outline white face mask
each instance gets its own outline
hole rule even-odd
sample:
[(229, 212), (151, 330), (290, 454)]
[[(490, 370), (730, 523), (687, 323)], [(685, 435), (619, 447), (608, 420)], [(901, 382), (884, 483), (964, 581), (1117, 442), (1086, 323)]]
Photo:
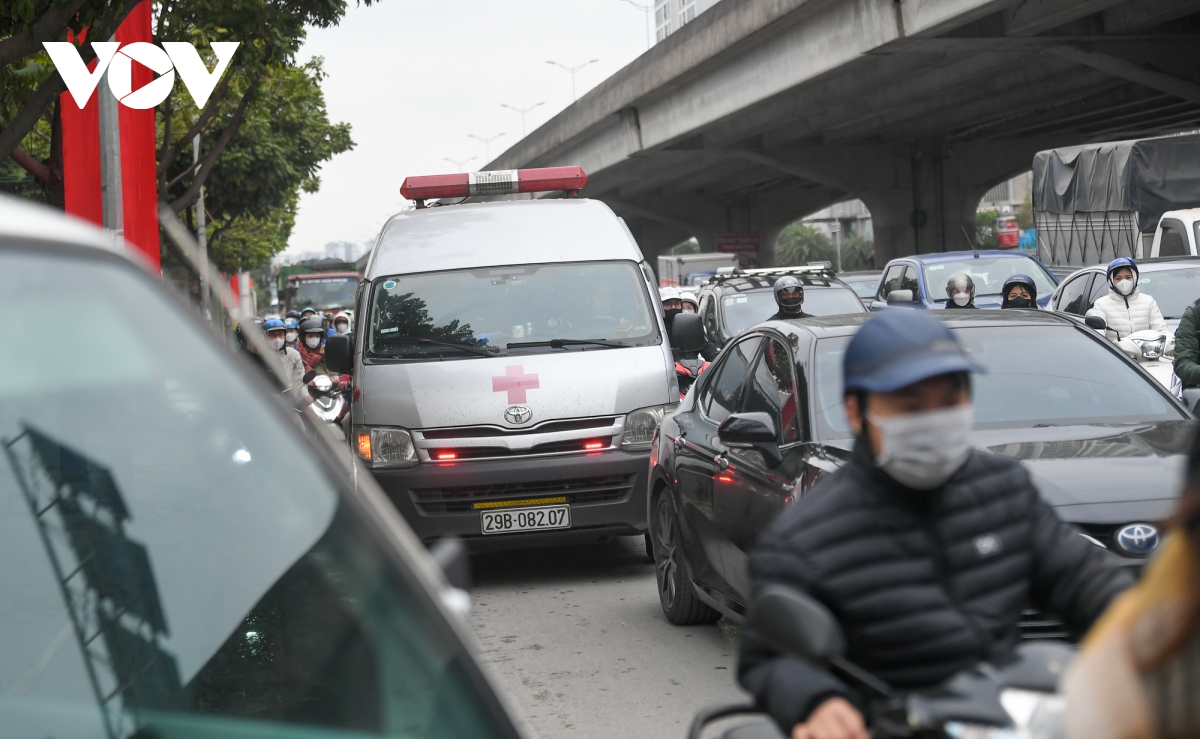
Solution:
[(284, 338), (270, 338), (269, 341), (270, 345), (276, 350), (281, 350), (284, 346)]
[(956, 293), (952, 298), (954, 303), (959, 306), (964, 306), (968, 304), (970, 300), (970, 295), (966, 293)]
[(973, 424), (973, 406), (967, 405), (888, 418), (876, 418), (868, 413), (868, 417), (879, 430), (883, 449), (877, 456), (877, 464), (885, 472), (902, 485), (919, 490), (930, 490), (943, 484), (964, 464), (971, 451), (971, 432)]
[(309, 336), (311, 337), (306, 337), (305, 342), (308, 347), (314, 349), (320, 346), (321, 340), (321, 336)]
[(1130, 279), (1123, 280), (1120, 280), (1115, 283), (1115, 287), (1118, 293), (1124, 296), (1130, 295), (1134, 289), (1134, 281)]
[(294, 331), (288, 331), (285, 335), (286, 341), (289, 343), (293, 343), (297, 340), (298, 336), (298, 332)]
[(336, 326), (336, 330), (339, 335), (343, 335), (349, 333), (349, 324), (339, 323)]

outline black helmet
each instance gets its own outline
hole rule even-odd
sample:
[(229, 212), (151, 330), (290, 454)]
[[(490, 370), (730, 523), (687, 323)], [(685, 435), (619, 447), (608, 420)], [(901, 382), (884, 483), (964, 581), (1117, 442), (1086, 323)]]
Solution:
[[(793, 276), (785, 276), (778, 279), (774, 285), (773, 292), (775, 300), (781, 309), (792, 311), (799, 310), (803, 303), (804, 299), (804, 293), (802, 284), (799, 279)], [(781, 293), (786, 290), (797, 290), (800, 297), (782, 298)]]
[(964, 273), (956, 273), (949, 278), (946, 287), (947, 298), (953, 299), (955, 293), (960, 293), (965, 292), (969, 294), (971, 300), (975, 299), (976, 287), (971, 277)]
[(307, 333), (318, 332), (325, 335), (325, 329), (319, 319), (315, 318), (310, 318), (300, 322), (300, 329), (301, 333)]
[(264, 319), (257, 316), (253, 316), (237, 323), (234, 332), (240, 347), (244, 350), (249, 351), (253, 351), (249, 342), (246, 336), (247, 331), (256, 331), (262, 336), (264, 329)]
[(291, 310), (286, 313), (285, 318), (290, 319), (296, 319), (298, 320), (301, 316), (300, 312), (295, 310)]
[(1005, 280), (1002, 287), (1002, 303), (1001, 308), (1017, 307), (1011, 305), (1008, 298), (1008, 294), (1014, 286), (1021, 285), (1025, 287), (1030, 294), (1030, 298), (1032, 305), (1027, 307), (1037, 308), (1037, 289), (1036, 284), (1032, 278), (1023, 274), (1014, 274)]

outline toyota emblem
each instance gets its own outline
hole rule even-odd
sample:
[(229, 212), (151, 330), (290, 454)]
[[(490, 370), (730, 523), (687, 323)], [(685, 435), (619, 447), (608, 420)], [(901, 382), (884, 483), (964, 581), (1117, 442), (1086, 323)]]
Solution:
[(505, 410), (503, 415), (506, 421), (514, 425), (524, 424), (530, 421), (532, 417), (532, 412), (530, 408), (524, 405), (512, 405)]
[(1158, 545), (1160, 541), (1159, 533), (1156, 527), (1149, 524), (1140, 523), (1128, 525), (1118, 530), (1115, 537), (1115, 541), (1120, 549), (1129, 554), (1138, 555), (1145, 555), (1151, 553)]

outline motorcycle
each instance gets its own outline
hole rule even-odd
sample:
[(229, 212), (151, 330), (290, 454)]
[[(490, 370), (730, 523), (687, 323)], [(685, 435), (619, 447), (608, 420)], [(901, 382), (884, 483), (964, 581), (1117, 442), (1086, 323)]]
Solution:
[(679, 386), (680, 399), (682, 400), (703, 371), (711, 364), (699, 354), (705, 344), (706, 338), (701, 317), (696, 314), (679, 314), (674, 319), (671, 335), (671, 339), (675, 370)]
[[(1174, 336), (1168, 332), (1152, 330), (1142, 330), (1117, 339), (1114, 343), (1164, 386), (1178, 399), (1183, 400), (1183, 383), (1174, 372), (1173, 364), (1175, 344)], [(1096, 316), (1087, 316), (1084, 321), (1088, 326), (1099, 331), (1107, 330), (1107, 325), (1103, 318)]]
[[(1011, 659), (996, 664), (983, 663), (960, 673), (939, 687), (921, 690), (897, 690), (845, 658), (846, 642), (838, 623), (824, 605), (795, 589), (779, 585), (765, 587), (746, 619), (772, 649), (828, 668), (850, 683), (859, 687), (869, 700), (866, 717), (873, 739), (927, 738), (952, 739), (1057, 739), (1062, 736), (1063, 701), (1056, 691), (1058, 683), (1074, 653), (1068, 644), (1047, 641), (1022, 644)], [(755, 705), (742, 703), (713, 706), (700, 712), (693, 720), (687, 739), (699, 739), (707, 726), (718, 720), (737, 715), (759, 713)], [(738, 726), (725, 732), (722, 739), (785, 739), (773, 721)]]
[(344, 382), (336, 383), (327, 375), (310, 371), (304, 378), (313, 401), (311, 408), (318, 417), (330, 424), (335, 435), (344, 439), (341, 423), (349, 409), (345, 391), (337, 387)]

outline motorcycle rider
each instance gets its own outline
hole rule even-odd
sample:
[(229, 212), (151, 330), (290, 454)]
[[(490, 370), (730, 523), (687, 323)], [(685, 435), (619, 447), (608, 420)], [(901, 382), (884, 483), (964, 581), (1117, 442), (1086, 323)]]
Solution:
[(946, 286), (947, 301), (945, 305), (945, 309), (977, 309), (974, 301), (976, 289), (973, 279), (965, 273), (957, 273), (950, 277)]
[(665, 319), (666, 328), (669, 337), (671, 334), (674, 317), (680, 314), (683, 310), (681, 294), (677, 287), (668, 286), (660, 288), (659, 292)]
[(1036, 284), (1032, 278), (1023, 274), (1014, 274), (1006, 279), (1002, 287), (1002, 309), (1016, 308), (1031, 309), (1038, 309)]
[(323, 345), (326, 332), (318, 318), (308, 318), (300, 324), (300, 331), (303, 339), (296, 346), (303, 363), (303, 374), (315, 369), (322, 374), (327, 374), (324, 363), (324, 349)]
[(783, 320), (806, 317), (810, 314), (804, 314), (802, 308), (804, 297), (803, 285), (798, 278), (789, 275), (780, 278), (775, 282), (773, 290), (774, 297), (778, 307), (778, 312), (767, 320)]
[(680, 292), (681, 308), (682, 312), (687, 313), (694, 313), (698, 312), (698, 302), (696, 296), (690, 292)]
[(1096, 315), (1104, 319), (1108, 327), (1106, 334), (1111, 340), (1118, 340), (1138, 331), (1145, 330), (1166, 331), (1166, 323), (1155, 300), (1138, 289), (1139, 271), (1134, 260), (1122, 257), (1113, 260), (1108, 266), (1106, 274), (1110, 289), (1107, 295), (1098, 298), (1086, 315)]
[(295, 349), (287, 347), (285, 338), (286, 328), (284, 322), (276, 317), (265, 321), (264, 327), (267, 333), (267, 341), (273, 349), (280, 352), (280, 360), (283, 365), (285, 374), (282, 382), (289, 389), (312, 402), (303, 384), (302, 379), (305, 369), (301, 356)]
[(333, 328), (337, 335), (348, 335), (351, 329), (349, 318), (344, 314), (340, 314), (333, 320)]
[[(1062, 522), (1040, 496), (1024, 466), (1007, 458), (971, 449), (973, 419), (970, 373), (978, 370), (945, 324), (923, 312), (888, 310), (866, 321), (846, 348), (843, 361), (844, 406), (856, 439), (850, 460), (781, 512), (763, 533), (748, 559), (755, 594), (773, 583), (796, 588), (823, 602), (839, 619), (846, 636), (846, 659), (898, 689), (929, 688), (984, 660), (1001, 659), (1017, 647), (1021, 612), (1030, 605), (1060, 615), (1074, 632), (1084, 633), (1131, 580), (1099, 549)], [(744, 627), (738, 672), (741, 683), (792, 739), (866, 739), (864, 701), (857, 691), (825, 668), (772, 651), (750, 627)]]
[(290, 348), (294, 349), (299, 339), (299, 323), (297, 319), (293, 318), (287, 318), (284, 320), (285, 330), (285, 345)]

